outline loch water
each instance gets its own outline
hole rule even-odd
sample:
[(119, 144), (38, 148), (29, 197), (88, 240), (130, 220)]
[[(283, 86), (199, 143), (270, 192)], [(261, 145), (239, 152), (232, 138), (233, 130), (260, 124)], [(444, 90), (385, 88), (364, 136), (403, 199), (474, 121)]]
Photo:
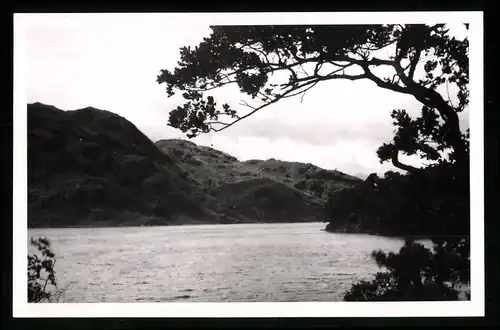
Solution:
[(245, 302), (341, 301), (345, 292), (357, 281), (371, 278), (379, 269), (370, 255), (373, 250), (396, 251), (405, 243), (401, 239), (359, 234), (329, 233), (323, 230), (325, 223), (307, 223), (277, 224), (200, 225), (149, 227), (32, 229), (28, 231), (30, 237), (46, 236), (50, 239), (57, 259), (55, 268), (59, 288), (67, 288), (60, 302), (188, 302)]

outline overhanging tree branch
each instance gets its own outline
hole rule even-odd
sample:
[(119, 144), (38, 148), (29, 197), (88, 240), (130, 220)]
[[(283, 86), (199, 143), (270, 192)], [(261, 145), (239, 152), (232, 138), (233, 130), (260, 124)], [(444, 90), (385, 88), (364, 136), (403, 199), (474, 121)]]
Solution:
[(422, 170), (420, 168), (412, 167), (414, 166), (404, 164), (399, 161), (399, 150), (396, 148), (395, 148), (392, 155), (391, 160), (393, 165), (398, 168), (405, 171), (412, 173), (414, 173), (420, 171)]
[[(277, 96), (272, 100), (258, 107), (253, 107), (244, 101), (241, 101), (247, 104), (243, 104), (253, 109), (251, 112), (243, 116), (239, 117), (231, 123), (228, 123), (223, 127), (217, 129), (213, 129), (214, 131), (219, 132), (223, 130), (232, 126), (238, 122), (269, 106), (270, 105), (275, 103), (282, 99), (298, 95), (304, 93), (315, 85), (320, 81), (339, 79), (358, 80), (367, 78), (367, 75), (363, 74), (358, 75), (334, 75), (328, 76), (306, 77), (295, 81), (296, 83), (303, 82), (303, 84), (297, 85), (291, 88), (287, 91)], [(304, 90), (299, 89), (306, 87), (310, 86)], [(213, 124), (211, 121), (206, 124)], [(295, 91), (297, 93), (290, 94)], [(221, 122), (217, 122), (217, 124), (221, 124)]]
[[(198, 96), (193, 94), (196, 99), (188, 98), (185, 105), (176, 109), (171, 117), (173, 125), (185, 131), (191, 129), (194, 135), (207, 130), (207, 125), (218, 123), (223, 126), (219, 131), (282, 99), (300, 95), (302, 100), (306, 92), (322, 81), (338, 79), (350, 80), (371, 79), (378, 87), (410, 95), (427, 107), (437, 110), (447, 124), (436, 129), (442, 137), (436, 136), (437, 142), (451, 146), (459, 155), (463, 143), (456, 112), (469, 102), (466, 86), (468, 82), (468, 40), (461, 41), (450, 37), (442, 24), (428, 25), (412, 24), (408, 25), (352, 26), (302, 26), (215, 27), (213, 35), (193, 49), (188, 47), (181, 50), (181, 61), (173, 73), (163, 70), (158, 82), (166, 82), (169, 96), (174, 95), (174, 90), (200, 92)], [(201, 95), (204, 91), (210, 90), (236, 82), (241, 91), (264, 103), (251, 108), (252, 112), (236, 118), (236, 111), (228, 107), (216, 114), (231, 116), (235, 121), (218, 120), (213, 111), (214, 105), (206, 106)], [(436, 91), (437, 87), (448, 81), (459, 86), (459, 105), (456, 110)], [(419, 63), (430, 55), (435, 58), (426, 62), (424, 66), (426, 77), (417, 82), (413, 80)], [(279, 71), (288, 73), (289, 80), (268, 84), (268, 77)], [(396, 75), (382, 76), (372, 67), (384, 67), (394, 68)], [(390, 45), (394, 45), (395, 55), (382, 58), (379, 51)], [(327, 74), (324, 69), (325, 63), (333, 66)], [(355, 66), (362, 68), (357, 72), (350, 69)], [(308, 63), (312, 64), (311, 71), (306, 71)], [(401, 165), (396, 155), (395, 163)]]

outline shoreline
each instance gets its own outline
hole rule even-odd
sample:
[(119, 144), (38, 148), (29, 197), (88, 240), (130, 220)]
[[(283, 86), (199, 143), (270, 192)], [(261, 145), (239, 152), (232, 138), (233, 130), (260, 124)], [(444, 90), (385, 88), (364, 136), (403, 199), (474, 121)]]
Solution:
[(326, 227), (329, 222), (315, 221), (303, 221), (301, 222), (252, 222), (230, 223), (205, 223), (203, 222), (171, 223), (159, 225), (140, 225), (126, 224), (120, 225), (94, 224), (91, 226), (82, 225), (64, 226), (38, 227), (28, 227), (28, 230), (64, 229), (102, 229), (125, 228), (162, 227), (202, 226), (211, 226), (218, 225), (222, 226), (239, 225), (249, 225), (272, 224), (300, 224), (315, 223), (324, 225), (325, 227), (319, 230), (332, 234), (363, 235), (367, 235), (387, 238), (404, 239), (410, 238), (416, 241), (423, 240), (431, 240), (435, 238), (447, 238), (451, 237), (464, 238), (470, 238), (470, 235), (453, 235), (449, 236), (441, 235), (392, 235), (369, 232), (340, 231), (328, 230)]
[(376, 236), (381, 237), (394, 238), (403, 239), (410, 238), (416, 240), (431, 240), (437, 238), (449, 238), (453, 237), (460, 238), (470, 238), (470, 234), (468, 235), (448, 235), (450, 236), (442, 235), (394, 235), (384, 234), (369, 232), (357, 232), (341, 231), (329, 230), (325, 228), (323, 230), (329, 233), (336, 234), (360, 234)]
[(247, 225), (270, 224), (297, 224), (318, 223), (327, 224), (327, 222), (317, 221), (304, 221), (302, 222), (252, 222), (230, 223), (202, 223), (198, 222), (188, 223), (172, 223), (161, 225), (135, 225), (131, 224), (117, 225), (112, 226), (108, 225), (96, 225), (88, 226), (84, 225), (62, 226), (38, 227), (28, 227), (28, 230), (45, 229), (82, 229), (86, 228), (91, 229), (110, 228), (117, 228), (156, 227), (192, 226), (196, 226), (231, 225)]

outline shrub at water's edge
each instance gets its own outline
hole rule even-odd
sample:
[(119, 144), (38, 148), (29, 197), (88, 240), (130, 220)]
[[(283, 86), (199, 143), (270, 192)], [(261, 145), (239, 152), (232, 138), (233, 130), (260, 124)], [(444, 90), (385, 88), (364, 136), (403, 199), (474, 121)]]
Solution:
[(470, 240), (457, 239), (453, 240), (435, 240), (432, 251), (422, 245), (411, 240), (406, 240), (405, 244), (398, 253), (385, 253), (381, 251), (375, 251), (371, 254), (378, 266), (387, 270), (376, 273), (375, 278), (370, 281), (364, 280), (354, 284), (344, 297), (344, 301), (435, 301), (440, 300), (445, 301), (463, 299), (470, 299), (469, 285), (470, 281)]
[(55, 255), (51, 248), (51, 241), (43, 236), (38, 238), (31, 238), (30, 243), (36, 250), (34, 253), (28, 255), (28, 262), (27, 275), (28, 280), (27, 284), (28, 288), (28, 296), (27, 298), (29, 303), (56, 302), (60, 302), (63, 294), (68, 288), (59, 288), (56, 280), (55, 263), (56, 262)]

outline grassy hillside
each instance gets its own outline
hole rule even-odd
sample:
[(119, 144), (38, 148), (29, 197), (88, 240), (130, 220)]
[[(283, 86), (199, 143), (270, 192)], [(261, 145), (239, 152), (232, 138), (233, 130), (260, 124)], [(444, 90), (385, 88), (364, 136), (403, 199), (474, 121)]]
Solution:
[(325, 221), (324, 209), (313, 200), (306, 195), (282, 183), (277, 182), (268, 178), (257, 178), (230, 184), (221, 185), (211, 190), (220, 202), (222, 222), (234, 223), (235, 222), (245, 222), (255, 218), (258, 222), (290, 222), (321, 221)]
[(163, 153), (129, 121), (111, 112), (88, 108), (72, 111), (63, 111), (51, 106), (36, 103), (28, 105), (28, 171), (29, 227), (123, 225), (164, 224), (194, 220), (204, 222), (215, 222), (216, 212), (208, 206), (215, 205), (214, 198), (204, 193), (196, 186), (184, 179), (186, 175), (173, 163), (169, 156)]
[(177, 139), (156, 141), (156, 145), (174, 160), (182, 170), (188, 172), (192, 182), (202, 187), (206, 191), (228, 184), (234, 184), (250, 180), (255, 183), (260, 181), (255, 179), (268, 179), (274, 182), (279, 183), (290, 189), (300, 192), (307, 202), (318, 208), (324, 206), (328, 193), (333, 193), (352, 186), (363, 181), (356, 177), (337, 171), (323, 169), (311, 164), (283, 161), (273, 159), (240, 161), (234, 157), (218, 150), (209, 147), (199, 146), (189, 141)]
[(324, 170), (311, 164), (279, 161), (274, 159), (241, 161), (223, 152), (182, 140), (162, 140), (154, 143), (126, 119), (111, 112), (90, 108), (71, 111), (64, 111), (51, 106), (36, 103), (28, 105), (28, 193), (29, 201), (28, 226), (33, 227), (156, 225), (199, 223), (281, 222), (325, 221), (324, 212), (327, 193), (353, 186), (362, 180), (337, 171)]

